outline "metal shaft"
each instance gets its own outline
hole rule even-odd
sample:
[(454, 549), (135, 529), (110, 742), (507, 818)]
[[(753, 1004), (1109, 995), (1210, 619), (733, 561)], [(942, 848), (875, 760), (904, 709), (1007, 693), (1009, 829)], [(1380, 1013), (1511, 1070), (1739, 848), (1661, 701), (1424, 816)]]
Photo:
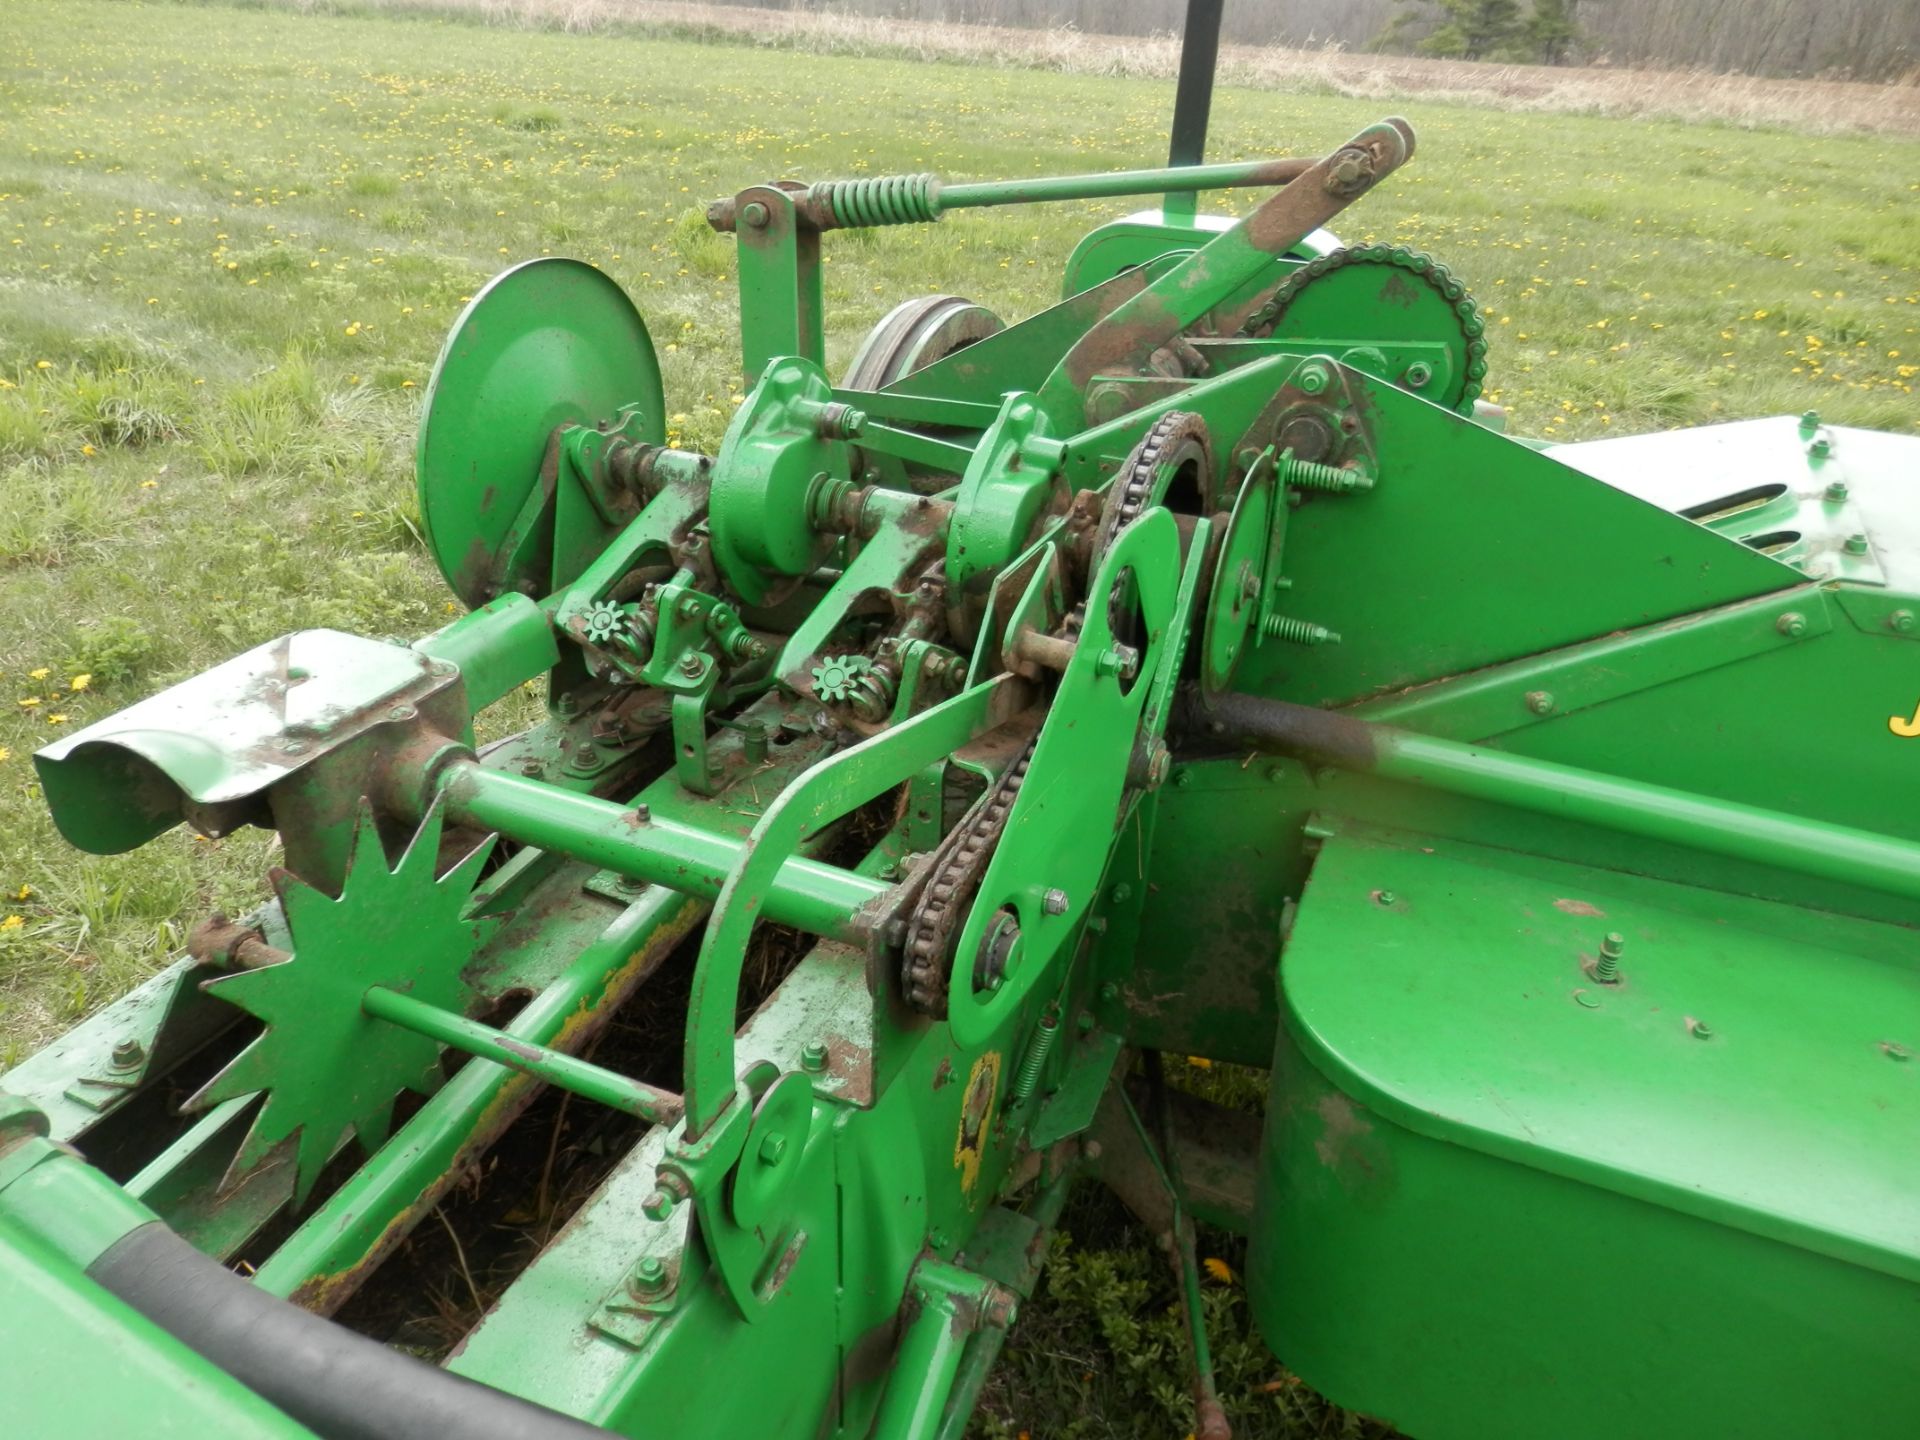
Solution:
[(938, 190), (937, 203), (940, 211), (1011, 204), (1123, 197), (1159, 193), (1191, 193), (1206, 189), (1254, 187), (1286, 184), (1316, 163), (1313, 158), (1279, 158), (1259, 161), (1205, 165), (1194, 163), (1169, 167), (1078, 176), (980, 182), (944, 185)]
[(1624, 778), (1431, 737), (1284, 702), (1229, 695), (1213, 701), (1202, 714), (1202, 729), (1213, 737), (1281, 751), (1402, 782), (1554, 816), (1911, 899), (1920, 897), (1920, 845), (1893, 837)]
[[(704, 899), (713, 899), (746, 854), (745, 842), (607, 800), (568, 792), (532, 779), (491, 770), (469, 760), (447, 767), (440, 782), (451, 817), (526, 845), (561, 854)], [(796, 855), (785, 858), (766, 896), (764, 917), (830, 938), (853, 942), (862, 938), (857, 919), (860, 909), (889, 890), (885, 883)]]
[(560, 1051), (517, 1038), (499, 1030), (378, 985), (368, 990), (361, 1003), (365, 1013), (429, 1037), (468, 1054), (514, 1069), (653, 1124), (674, 1125), (685, 1111), (679, 1096)]

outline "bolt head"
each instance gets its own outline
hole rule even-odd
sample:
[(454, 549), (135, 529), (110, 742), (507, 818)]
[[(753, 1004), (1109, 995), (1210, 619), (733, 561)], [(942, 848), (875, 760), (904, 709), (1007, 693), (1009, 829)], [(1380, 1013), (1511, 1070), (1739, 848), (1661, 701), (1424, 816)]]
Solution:
[(1887, 622), (1889, 628), (1899, 633), (1910, 633), (1915, 629), (1916, 620), (1912, 611), (1904, 608), (1895, 610), (1888, 615)]
[(665, 1287), (668, 1276), (666, 1264), (660, 1257), (651, 1255), (642, 1258), (635, 1267), (633, 1274), (635, 1288), (646, 1293), (656, 1292)]
[(1797, 638), (1806, 634), (1807, 624), (1805, 617), (1797, 612), (1787, 612), (1778, 617), (1776, 624), (1777, 631), (1782, 635), (1789, 638)]
[(1814, 440), (1809, 447), (1809, 452), (1815, 459), (1823, 459), (1829, 456), (1832, 448), (1831, 443), (1827, 438), (1822, 437)]
[(801, 1054), (801, 1063), (804, 1070), (811, 1073), (819, 1073), (826, 1069), (828, 1058), (828, 1048), (823, 1041), (809, 1041), (803, 1047)]
[(143, 1063), (146, 1057), (144, 1047), (137, 1039), (123, 1039), (114, 1044), (111, 1054), (111, 1063), (115, 1069), (132, 1069)]
[(770, 216), (767, 207), (763, 202), (753, 201), (742, 208), (740, 215), (741, 222), (750, 228), (763, 228), (768, 224)]
[(663, 1222), (670, 1217), (677, 1203), (675, 1197), (665, 1190), (657, 1188), (646, 1196), (642, 1203), (642, 1212), (647, 1219), (657, 1222)]
[(758, 1158), (762, 1164), (770, 1167), (777, 1166), (784, 1157), (787, 1147), (786, 1137), (777, 1131), (764, 1136), (758, 1150)]
[(1070, 898), (1065, 890), (1057, 888), (1049, 888), (1043, 896), (1043, 910), (1047, 915), (1054, 916), (1064, 914), (1069, 907)]
[(1867, 535), (1859, 532), (1847, 536), (1844, 547), (1847, 554), (1855, 556), (1866, 556), (1869, 551), (1869, 543)]
[(1526, 706), (1532, 713), (1543, 716), (1552, 713), (1555, 708), (1555, 699), (1551, 693), (1543, 690), (1528, 691), (1525, 697)]
[(1407, 368), (1404, 376), (1406, 383), (1410, 388), (1417, 389), (1425, 387), (1432, 379), (1432, 368), (1424, 362), (1417, 362)]
[(1824, 492), (1824, 498), (1831, 503), (1838, 503), (1843, 502), (1848, 498), (1849, 489), (1845, 481), (1834, 481), (1827, 486)]
[(1307, 394), (1316, 395), (1323, 393), (1329, 386), (1331, 378), (1324, 366), (1315, 363), (1302, 366), (1294, 378), (1295, 387)]

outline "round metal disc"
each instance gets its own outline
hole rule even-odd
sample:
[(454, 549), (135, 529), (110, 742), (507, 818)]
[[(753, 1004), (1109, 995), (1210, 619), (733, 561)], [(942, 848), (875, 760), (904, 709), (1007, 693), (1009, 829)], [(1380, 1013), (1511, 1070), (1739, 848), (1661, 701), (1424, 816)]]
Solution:
[(1225, 691), (1246, 648), (1258, 611), (1259, 585), (1262, 581), (1274, 501), (1273, 469), (1263, 463), (1250, 470), (1244, 480), (1221, 545), (1208, 604), (1202, 651), (1201, 680), (1207, 694)]
[(966, 346), (1004, 329), (1004, 322), (991, 311), (958, 295), (931, 295), (903, 301), (878, 322), (863, 341), (844, 376), (843, 388), (875, 391)]
[[(665, 437), (662, 383), (653, 345), (638, 311), (619, 285), (591, 264), (560, 258), (540, 258), (510, 268), (487, 283), (459, 317), (438, 358), (428, 390), (415, 453), (419, 504), (429, 546), (454, 593), (474, 607), (526, 582), (544, 593), (554, 576), (519, 572), (536, 568), (531, 559), (515, 560), (503, 572), (501, 556), (540, 480), (552, 433), (560, 424), (610, 421), (622, 406), (639, 405), (650, 444)], [(515, 546), (521, 556), (544, 557), (545, 545)]]
[(777, 1228), (786, 1199), (797, 1176), (812, 1119), (813, 1085), (809, 1075), (789, 1071), (772, 1084), (757, 1104), (733, 1178), (731, 1201), (734, 1220), (746, 1229)]

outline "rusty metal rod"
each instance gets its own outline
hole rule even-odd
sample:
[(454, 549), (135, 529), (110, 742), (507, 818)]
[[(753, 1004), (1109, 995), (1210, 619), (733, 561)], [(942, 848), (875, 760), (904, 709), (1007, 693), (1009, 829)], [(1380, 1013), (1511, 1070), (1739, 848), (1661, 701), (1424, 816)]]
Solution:
[(580, 1096), (654, 1124), (673, 1126), (684, 1114), (684, 1102), (680, 1096), (571, 1055), (509, 1035), (500, 1030), (385, 987), (374, 986), (362, 998), (362, 1009), (369, 1015), (433, 1039), (478, 1058), (528, 1074)]

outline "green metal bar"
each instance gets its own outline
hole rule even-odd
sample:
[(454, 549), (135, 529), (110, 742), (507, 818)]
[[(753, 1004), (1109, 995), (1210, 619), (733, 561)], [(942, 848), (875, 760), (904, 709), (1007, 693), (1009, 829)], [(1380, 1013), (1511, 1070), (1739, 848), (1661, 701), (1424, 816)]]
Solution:
[[(532, 1092), (532, 1075), (495, 1066), (468, 1066), (454, 1076), (282, 1244), (256, 1273), (255, 1284), (284, 1298), (300, 1294), (301, 1302), (326, 1314), (351, 1293), (355, 1269), (410, 1228), (407, 1216), (419, 1217), (514, 1116), (519, 1100)], [(647, 890), (504, 1028), (507, 1036), (548, 1046), (614, 1001), (647, 973), (649, 959), (659, 960), (703, 917), (706, 907), (670, 889)]]
[(960, 474), (974, 458), (974, 446), (928, 436), (878, 423), (867, 423), (859, 432), (858, 443), (863, 447), (941, 472)]
[(1286, 185), (1316, 163), (1312, 158), (1282, 157), (1255, 161), (1183, 165), (1088, 175), (963, 183), (940, 186), (934, 199), (938, 211), (1028, 203), (1039, 203), (1175, 193), (1190, 193), (1202, 190)]
[(1873, 833), (1548, 762), (1385, 728), (1376, 734), (1378, 775), (1583, 822), (1824, 878), (1862, 885), (1907, 898), (1920, 898), (1920, 845)]
[(568, 1054), (513, 1037), (497, 1029), (378, 985), (364, 994), (361, 1007), (367, 1013), (482, 1059), (523, 1072), (573, 1093), (654, 1124), (671, 1125), (678, 1121), (685, 1108), (677, 1095)]
[(414, 643), (414, 650), (454, 663), (460, 670), (470, 714), (477, 713), (524, 682), (548, 671), (559, 659), (558, 644), (546, 612), (525, 594), (507, 594)]
[[(451, 817), (526, 845), (570, 856), (634, 879), (661, 885), (704, 899), (713, 899), (746, 853), (746, 842), (669, 819), (648, 817), (643, 810), (591, 796), (570, 793), (532, 779), (489, 769), (471, 761), (448, 766), (439, 780)], [(889, 890), (885, 883), (791, 853), (784, 858), (765, 898), (765, 918), (842, 941), (859, 940), (859, 910)]]
[(895, 1357), (894, 1366), (871, 1433), (875, 1440), (929, 1440), (938, 1431), (970, 1333), (979, 1323), (980, 1309), (994, 1286), (984, 1277), (936, 1259), (924, 1259), (914, 1271), (912, 1286), (920, 1307), (907, 1327)]
[(1920, 899), (1920, 844), (1881, 834), (1419, 734), (1307, 707), (1230, 695), (1211, 702), (1204, 714), (1223, 728), (1210, 733), (1227, 744), (1234, 739), (1401, 782), (1535, 812), (1912, 899)]

